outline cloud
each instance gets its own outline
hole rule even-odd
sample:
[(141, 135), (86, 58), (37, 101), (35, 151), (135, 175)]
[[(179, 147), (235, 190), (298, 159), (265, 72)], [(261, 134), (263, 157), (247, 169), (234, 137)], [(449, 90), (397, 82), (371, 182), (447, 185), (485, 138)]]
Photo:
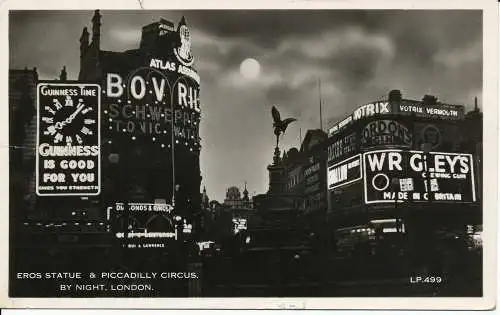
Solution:
[(463, 47), (456, 48), (451, 50), (441, 50), (434, 56), (434, 60), (439, 63), (441, 63), (445, 66), (449, 68), (458, 68), (466, 64), (470, 63), (481, 64), (482, 60), (482, 40), (477, 39), (475, 42), (469, 43)]
[(111, 41), (113, 41), (117, 44), (126, 47), (133, 47), (136, 46), (137, 48), (141, 38), (142, 33), (140, 28), (131, 29), (117, 28), (111, 28), (109, 32), (109, 36)]
[[(357, 106), (385, 97), (390, 89), (400, 89), (406, 98), (421, 99), (424, 94), (434, 94), (445, 102), (463, 104), (472, 107), (473, 97), (478, 96), (481, 104), (482, 82), (482, 16), (480, 11), (450, 10), (337, 10), (195, 11), (102, 11), (101, 47), (105, 50), (120, 51), (138, 48), (142, 26), (163, 18), (176, 22), (184, 15), (192, 29), (195, 60), (201, 79), (202, 122), (200, 126), (203, 146), (201, 157), (203, 180), (212, 198), (223, 200), (226, 188), (233, 185), (241, 186), (244, 179), (248, 181), (249, 191), (266, 192), (268, 177), (266, 167), (272, 160), (274, 141), (270, 111), (271, 105), (277, 104), (283, 116), (299, 118), (297, 122), (291, 125), (281, 142), (283, 149), (299, 145), (299, 128), (304, 136), (307, 129), (319, 127), (319, 102), (318, 79), (321, 79), (324, 128), (343, 118)], [(63, 65), (67, 66), (70, 78), (75, 80), (79, 70), (79, 37), (84, 26), (91, 26), (92, 11), (24, 11), (10, 13), (10, 68), (38, 67), (41, 78), (52, 79), (57, 77)], [(243, 80), (239, 72), (239, 64), (248, 57), (256, 58), (261, 64), (261, 75), (258, 81)], [(46, 36), (46, 29), (51, 29), (51, 36)]]

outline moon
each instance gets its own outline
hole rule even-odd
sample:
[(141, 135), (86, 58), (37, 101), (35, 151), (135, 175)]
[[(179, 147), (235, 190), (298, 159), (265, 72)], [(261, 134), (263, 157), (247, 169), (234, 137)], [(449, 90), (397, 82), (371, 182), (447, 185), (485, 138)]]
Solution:
[(260, 72), (260, 68), (261, 68), (259, 63), (256, 59), (250, 58), (246, 58), (248, 59), (243, 60), (240, 66), (240, 72), (243, 77), (247, 79), (255, 79), (259, 76)]

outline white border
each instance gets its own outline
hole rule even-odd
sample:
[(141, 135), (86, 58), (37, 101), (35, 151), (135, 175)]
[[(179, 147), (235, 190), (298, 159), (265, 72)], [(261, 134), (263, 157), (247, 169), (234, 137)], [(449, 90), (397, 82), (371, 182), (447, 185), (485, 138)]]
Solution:
[[(46, 0), (42, 1), (30, 0), (7, 1), (0, 5), (0, 40), (3, 49), (0, 67), (6, 76), (9, 68), (8, 59), (8, 9), (48, 10), (81, 9), (152, 9), (276, 9), (413, 9), (476, 9), (483, 10), (483, 89), (484, 119), (483, 136), (488, 152), (484, 156), (484, 177), (483, 210), (484, 269), (483, 280), (484, 296), (477, 298), (289, 298), (193, 298), (189, 299), (143, 298), (118, 299), (114, 298), (71, 299), (65, 298), (8, 298), (8, 246), (9, 212), (7, 207), (8, 195), (8, 180), (0, 181), (0, 187), (4, 194), (1, 229), (4, 237), (0, 237), (0, 255), (4, 258), (0, 264), (0, 305), (9, 308), (142, 308), (197, 309), (370, 309), (416, 309), (481, 310), (494, 308), (496, 304), (496, 230), (498, 193), (497, 189), (498, 161), (498, 101), (498, 3), (493, 0), (458, 0), (454, 1), (412, 0), (382, 0), (320, 1), (275, 0), (271, 1), (260, 0), (241, 2), (230, 0), (220, 0), (216, 1), (196, 0), (172, 1), (167, 4), (161, 0), (123, 0), (119, 2), (91, 0), (82, 1), (76, 0)], [(8, 143), (8, 115), (0, 115), (2, 132), (2, 144)], [(3, 99), (5, 114), (8, 101), (8, 87), (5, 79), (0, 86), (0, 95)], [(3, 153), (0, 168), (1, 174), (8, 174), (8, 155)]]
[[(330, 191), (336, 188), (344, 186), (357, 181), (361, 179), (363, 176), (362, 161), (361, 154), (358, 154), (353, 156), (342, 161), (332, 165), (327, 168), (327, 180), (328, 190)], [(359, 166), (360, 176), (352, 180), (345, 182), (342, 183), (338, 185), (331, 187), (328, 181), (330, 170), (331, 168), (335, 168), (338, 165), (348, 163), (349, 160), (353, 160), (355, 159), (358, 158), (360, 163)]]
[[(101, 106), (101, 89), (100, 85), (91, 83), (59, 83), (55, 81), (53, 82), (42, 82), (37, 84), (37, 93), (36, 97), (37, 113), (37, 119), (36, 150), (35, 148), (36, 156), (36, 170), (35, 168), (36, 184), (35, 189), (37, 197), (54, 196), (98, 196), (101, 192), (101, 163), (102, 165), (101, 154)], [(98, 95), (97, 97), (98, 101), (97, 107), (98, 117), (97, 132), (99, 152), (97, 158), (98, 169), (97, 172), (98, 188), (95, 193), (62, 193), (58, 194), (54, 193), (40, 194), (39, 187), (39, 161), (40, 157), (39, 153), (40, 139), (40, 106), (39, 99), (40, 87), (45, 85), (58, 86), (67, 86), (90, 87), (92, 86), (97, 87)]]
[[(380, 199), (368, 201), (367, 196), (367, 185), (366, 166), (365, 159), (366, 155), (379, 152), (398, 152), (419, 153), (423, 153), (423, 151), (413, 150), (389, 149), (380, 150), (368, 151), (363, 153), (363, 160), (364, 194), (364, 198), (365, 204), (395, 203), (395, 200), (380, 200)], [(458, 153), (434, 152), (432, 151), (428, 153), (431, 154), (454, 155), (467, 156), (471, 164), (471, 173), (472, 201), (455, 201), (449, 204), (471, 204), (476, 202), (475, 182), (475, 178), (473, 164), (474, 162), (472, 154), (466, 153)], [(441, 202), (436, 200), (435, 203), (445, 203), (446, 201)], [(420, 201), (412, 201), (417, 203)], [(422, 200), (421, 202), (426, 202)]]

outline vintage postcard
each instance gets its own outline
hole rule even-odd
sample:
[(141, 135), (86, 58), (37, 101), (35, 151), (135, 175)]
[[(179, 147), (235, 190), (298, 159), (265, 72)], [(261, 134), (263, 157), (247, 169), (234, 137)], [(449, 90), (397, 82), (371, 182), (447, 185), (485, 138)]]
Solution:
[(340, 309), (490, 309), (495, 306), (497, 221), (498, 13), (496, 1), (400, 2), (383, 1), (234, 3), (230, 2), (167, 4), (145, 0), (119, 4), (90, 2), (70, 5), (53, 2), (8, 2), (1, 4), (2, 81), (2, 243), (1, 306), (9, 308), (41, 307), (49, 308)]

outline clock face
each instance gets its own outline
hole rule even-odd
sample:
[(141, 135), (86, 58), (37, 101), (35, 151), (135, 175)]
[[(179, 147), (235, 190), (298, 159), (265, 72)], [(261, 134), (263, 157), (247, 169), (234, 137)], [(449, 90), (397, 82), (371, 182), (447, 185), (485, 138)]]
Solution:
[(90, 104), (86, 104), (82, 98), (68, 96), (64, 97), (52, 97), (52, 105), (46, 105), (40, 109), (41, 121), (40, 132), (49, 137), (53, 140), (54, 144), (60, 144), (81, 145), (86, 142), (84, 138), (93, 135), (94, 126), (97, 122), (94, 117), (93, 109)]

